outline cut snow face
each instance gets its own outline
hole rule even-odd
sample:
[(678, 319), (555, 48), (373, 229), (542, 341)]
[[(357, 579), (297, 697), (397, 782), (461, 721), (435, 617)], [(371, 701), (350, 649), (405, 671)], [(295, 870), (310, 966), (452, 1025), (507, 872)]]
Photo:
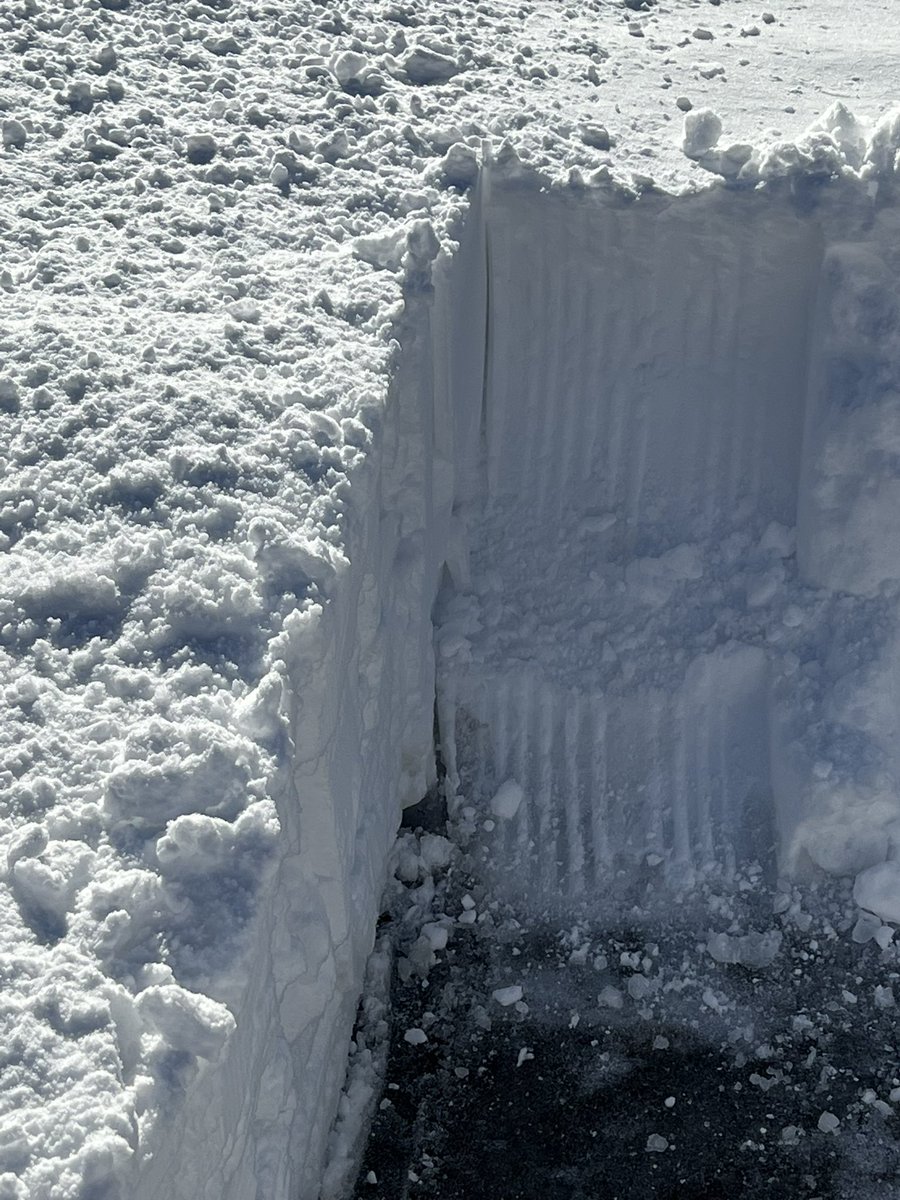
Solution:
[(497, 893), (540, 910), (641, 900), (755, 863), (768, 873), (857, 872), (892, 854), (892, 824), (898, 817), (893, 679), (897, 655), (894, 601), (900, 569), (892, 496), (900, 484), (893, 445), (900, 349), (894, 245), (897, 215), (859, 190), (770, 189), (624, 201), (599, 189), (538, 192), (520, 170), (495, 180), (483, 203), (479, 245), (457, 269), (479, 272), (485, 330), (454, 346), (458, 361), (486, 363), (477, 394), (469, 365), (460, 366), (456, 402), (459, 542), (438, 605), (438, 694), (441, 746), (462, 813)]

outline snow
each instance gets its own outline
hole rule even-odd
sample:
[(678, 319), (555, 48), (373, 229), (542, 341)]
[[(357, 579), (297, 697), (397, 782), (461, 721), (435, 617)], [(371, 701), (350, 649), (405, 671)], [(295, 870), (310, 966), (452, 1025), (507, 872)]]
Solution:
[(514, 780), (505, 780), (490, 801), (490, 810), (497, 816), (505, 820), (514, 819), (524, 797), (523, 788)]
[(876, 864), (860, 872), (856, 877), (854, 888), (854, 898), (861, 908), (878, 916), (884, 921), (900, 923), (900, 862), (892, 860)]
[[(335, 1113), (347, 1121), (332, 1161), (350, 1161), (370, 1083), (340, 1097), (347, 1049), (400, 810), (434, 785), (432, 611), (441, 578), (465, 601), (440, 629), (442, 730), (450, 772), (469, 770), (454, 713), (464, 705), (496, 738), (471, 804), (500, 818), (485, 852), (509, 876), (555, 838), (534, 879), (535, 902), (562, 883), (565, 902), (588, 892), (616, 854), (679, 879), (721, 859), (727, 829), (748, 861), (768, 835), (753, 826), (770, 791), (784, 869), (867, 870), (889, 854), (894, 802), (891, 588), (900, 576), (892, 404), (896, 117), (881, 117), (895, 85), (895, 37), (872, 2), (838, 41), (837, 75), (865, 49), (867, 68), (823, 118), (822, 83), (806, 83), (807, 22), (796, 11), (732, 39), (726, 12), (662, 11), (532, 4), (513, 20), (503, 6), (267, 4), (263, 7), (25, 1), (3, 13), (3, 330), (0, 632), (3, 673), (3, 1036), (18, 1085), (4, 1084), (11, 1137), (0, 1186), (11, 1196), (290, 1198), (319, 1196)], [(574, 835), (600, 729), (623, 746), (609, 794), (640, 790), (647, 803), (580, 839)], [(429, 833), (402, 863), (419, 887), (451, 860), (450, 841)], [(595, 450), (607, 443), (622, 460), (600, 503), (586, 496)], [(413, 975), (445, 949), (449, 923), (432, 921), (406, 959)], [(660, 783), (675, 762), (680, 828), (661, 827)], [(560, 613), (612, 597), (561, 637)], [(803, 188), (828, 177), (832, 198), (810, 212)], [(541, 356), (541, 375), (513, 361), (524, 336)], [(722, 626), (713, 638), (684, 614), (716, 610)], [(480, 455), (484, 361), (488, 361), (487, 462)], [(679, 374), (677, 404), (653, 420), (652, 409)], [(516, 750), (516, 729), (533, 729), (539, 754)], [(593, 309), (598, 279), (622, 310)], [(523, 668), (498, 681), (496, 661), (515, 662), (528, 644)], [(686, 797), (728, 778), (695, 812)], [(679, 134), (686, 99), (692, 154), (684, 157)], [(715, 398), (731, 387), (735, 401), (720, 421)], [(551, 380), (574, 402), (547, 404)], [(711, 768), (707, 745), (732, 747)], [(601, 375), (614, 399), (596, 405)], [(643, 380), (633, 406), (625, 381)]]
[(826, 1133), (834, 1133), (840, 1127), (840, 1119), (832, 1113), (825, 1111), (820, 1116), (818, 1122), (818, 1127), (821, 1132)]

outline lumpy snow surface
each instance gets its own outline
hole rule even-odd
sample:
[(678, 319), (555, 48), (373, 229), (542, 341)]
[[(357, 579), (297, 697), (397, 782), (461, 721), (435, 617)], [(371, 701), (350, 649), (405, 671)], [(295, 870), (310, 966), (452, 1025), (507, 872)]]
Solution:
[[(1, 11), (0, 412), (0, 662), (3, 686), (0, 923), (0, 1195), (11, 1200), (311, 1200), (342, 1174), (325, 1156), (336, 1112), (338, 1160), (367, 1099), (364, 1075), (340, 1098), (351, 1029), (401, 808), (435, 782), (433, 606), (441, 583), (441, 719), (452, 772), (473, 772), (472, 811), (490, 804), (500, 872), (536, 859), (535, 898), (563, 879), (568, 899), (601, 880), (605, 863), (647, 852), (681, 869), (720, 860), (734, 822), (736, 856), (763, 855), (776, 824), (785, 866), (859, 871), (858, 900), (890, 920), (890, 873), (865, 874), (894, 856), (893, 664), (895, 327), (893, 182), (900, 128), (890, 116), (895, 32), (874, 0), (850, 23), (837, 3), (782, 14), (756, 15), (750, 4), (692, 5), (338, 3), (16, 0)], [(819, 52), (833, 92), (865, 109), (866, 125), (807, 78), (808, 50)], [(594, 831), (583, 785), (606, 769), (609, 821)], [(451, 764), (457, 709), (474, 730)], [(681, 796), (666, 819), (666, 772)]]

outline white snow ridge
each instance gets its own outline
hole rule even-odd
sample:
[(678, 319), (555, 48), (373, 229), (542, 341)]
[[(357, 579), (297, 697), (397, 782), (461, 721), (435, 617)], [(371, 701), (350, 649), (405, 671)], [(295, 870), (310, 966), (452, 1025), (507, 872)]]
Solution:
[[(859, 941), (887, 945), (900, 914), (900, 751), (897, 736), (900, 455), (900, 118), (867, 127), (838, 104), (795, 142), (774, 131), (728, 145), (739, 60), (716, 16), (717, 60), (698, 64), (679, 26), (693, 6), (524, 4), (318, 3), (18, 0), (0, 13), (3, 73), (0, 240), (0, 663), (4, 708), (0, 731), (0, 1200), (315, 1200), (347, 1194), (386, 1053), (389, 949), (370, 954), (402, 811), (440, 788), (482, 871), (458, 917), (424, 922), (402, 969), (423, 976), (459, 926), (485, 925), (499, 900), (554, 918), (611, 913), (652, 879), (667, 899), (756, 864), (773, 878), (855, 877)], [(429, 901), (456, 851), (446, 837), (427, 833), (396, 849), (396, 874)], [(781, 935), (701, 932), (714, 962), (763, 969), (778, 956)], [(651, 63), (674, 111), (643, 125), (598, 100), (620, 79), (623, 103), (641, 111)], [(492, 1012), (525, 1017), (532, 992), (510, 976), (493, 992)], [(425, 1018), (398, 1036), (424, 1062), (438, 1040)], [(369, 983), (348, 1070), (348, 1046), (368, 966)], [(627, 987), (628, 1002), (645, 1000), (651, 986), (641, 973)], [(618, 1012), (627, 996), (608, 984), (598, 1003)], [(517, 1052), (522, 1077), (540, 1058), (531, 1041)]]

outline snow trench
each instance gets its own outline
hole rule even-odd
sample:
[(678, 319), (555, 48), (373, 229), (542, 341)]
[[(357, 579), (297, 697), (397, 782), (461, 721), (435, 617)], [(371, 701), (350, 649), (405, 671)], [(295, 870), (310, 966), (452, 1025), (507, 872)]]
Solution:
[[(680, 198), (645, 196), (631, 203), (575, 189), (539, 190), (520, 177), (486, 183), (475, 214), (479, 244), (451, 268), (470, 275), (486, 317), (463, 337), (451, 330), (450, 408), (455, 476), (454, 534), (436, 610), (440, 741), (457, 807), (480, 846), (484, 869), (497, 891), (535, 911), (594, 908), (690, 888), (702, 872), (725, 876), (755, 862), (768, 874), (855, 873), (892, 856), (897, 803), (896, 593), (900, 570), (895, 499), (898, 354), (895, 209), (857, 192), (715, 191)], [(472, 377), (474, 363), (485, 364), (479, 390)]]
[(348, 487), (342, 535), (344, 554), (322, 608), (297, 615), (282, 635), (290, 752), (275, 784), (282, 846), (255, 928), (247, 991), (226, 1049), (155, 1129), (135, 1198), (216, 1196), (216, 1200), (316, 1200), (321, 1188), (350, 1036), (401, 807), (418, 801), (436, 781), (434, 714), (454, 820), (469, 833), (492, 890), (536, 912), (563, 912), (685, 892), (702, 872), (725, 873), (754, 862), (772, 873), (861, 872), (893, 859), (898, 808), (896, 625), (900, 540), (891, 516), (900, 479), (900, 320), (896, 210), (857, 189), (828, 188), (817, 200), (787, 187), (626, 200), (612, 191), (545, 188), (536, 177), (484, 171), (454, 251), (411, 264), (389, 392), (362, 414), (373, 440)]

